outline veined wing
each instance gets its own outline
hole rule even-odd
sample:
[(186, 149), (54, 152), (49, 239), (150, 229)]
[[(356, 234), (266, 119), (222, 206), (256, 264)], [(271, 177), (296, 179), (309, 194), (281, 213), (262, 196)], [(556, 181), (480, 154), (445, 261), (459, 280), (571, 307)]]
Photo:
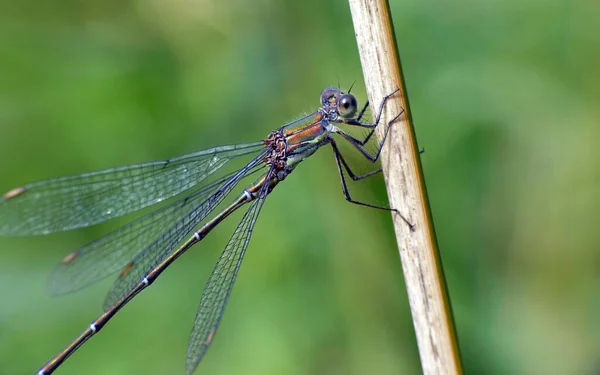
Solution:
[(232, 159), (240, 156), (256, 154), (265, 148), (262, 141), (248, 144), (223, 146), (199, 151), (168, 160), (156, 161), (109, 169), (73, 176), (63, 177), (29, 184), (9, 191), (0, 198), (0, 235), (13, 235), (18, 236), (44, 234), (89, 226), (142, 209), (172, 197), (197, 185)]
[[(104, 278), (109, 275), (124, 268), (139, 254), (155, 248), (149, 246), (168, 228), (176, 222), (189, 215), (211, 197), (232, 178), (236, 175), (237, 171), (220, 178), (188, 196), (171, 203), (105, 235), (85, 245), (67, 256), (56, 269), (50, 279), (49, 286), (50, 292), (54, 294), (62, 294), (76, 291)], [(258, 166), (246, 173), (246, 177), (258, 171), (262, 166)], [(206, 208), (204, 215), (208, 213)]]
[(182, 218), (164, 231), (129, 263), (125, 267), (114, 283), (107, 295), (104, 306), (105, 310), (112, 306), (128, 294), (143, 278), (172, 252), (185, 237), (189, 235), (200, 223), (233, 189), (241, 179), (258, 169), (266, 168), (262, 161), (266, 153), (262, 153), (253, 159), (249, 164), (239, 171), (203, 202)]
[(219, 325), (230, 294), (246, 250), (257, 218), (267, 195), (267, 184), (265, 184), (256, 200), (252, 202), (225, 248), (215, 266), (203, 292), (199, 308), (196, 315), (188, 346), (186, 361), (186, 374), (191, 375), (199, 364), (209, 347), (215, 335)]

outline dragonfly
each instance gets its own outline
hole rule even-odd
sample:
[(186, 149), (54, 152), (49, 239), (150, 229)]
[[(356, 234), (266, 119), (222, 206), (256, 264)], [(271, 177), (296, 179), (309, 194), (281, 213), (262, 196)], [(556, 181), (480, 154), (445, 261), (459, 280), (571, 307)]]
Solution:
[[(340, 151), (333, 135), (340, 136), (372, 163), (377, 162), (392, 123), (402, 115), (403, 110), (385, 124), (384, 136), (374, 152), (366, 147), (380, 122), (385, 104), (399, 89), (384, 97), (373, 123), (361, 122), (369, 103), (365, 104), (359, 112), (356, 96), (330, 86), (321, 92), (319, 109), (269, 133), (263, 141), (223, 146), (198, 151), (167, 160), (148, 162), (32, 183), (7, 191), (0, 199), (0, 235), (24, 236), (40, 235), (86, 227), (128, 214), (173, 198), (171, 202), (83, 246), (64, 257), (50, 278), (49, 290), (56, 294), (73, 292), (118, 272), (117, 277), (104, 300), (104, 312), (99, 316), (68, 345), (39, 369), (36, 374), (49, 375), (103, 327), (131, 300), (155, 281), (175, 260), (204, 238), (234, 211), (247, 207), (233, 234), (215, 265), (202, 294), (188, 344), (186, 359), (186, 374), (191, 375), (206, 353), (216, 334), (258, 216), (268, 195), (301, 163), (322, 147), (328, 145), (332, 148), (345, 197), (350, 203), (400, 213), (392, 208), (370, 204), (353, 199), (349, 193), (345, 173), (353, 180), (360, 180), (382, 171), (378, 169), (361, 175), (354, 173)], [(216, 209), (242, 180), (255, 175), (253, 182), (249, 184), (223, 208)], [(229, 163), (244, 157), (250, 160), (244, 166), (217, 178), (213, 175)], [(339, 124), (368, 129), (365, 137), (360, 139), (340, 129)], [(400, 215), (411, 228), (410, 222)]]

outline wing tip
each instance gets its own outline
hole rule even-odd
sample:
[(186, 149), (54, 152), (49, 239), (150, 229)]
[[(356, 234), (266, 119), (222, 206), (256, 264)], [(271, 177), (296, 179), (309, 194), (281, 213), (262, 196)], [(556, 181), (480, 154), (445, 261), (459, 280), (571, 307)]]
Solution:
[(76, 250), (70, 253), (61, 260), (61, 265), (67, 265), (71, 263), (77, 256), (79, 252), (77, 251), (79, 250)]
[(2, 200), (7, 200), (12, 199), (18, 196), (23, 194), (26, 190), (25, 187), (21, 186), (10, 190), (2, 195)]
[(128, 263), (123, 269), (119, 275), (119, 278), (123, 278), (124, 277), (132, 270), (135, 265), (135, 262), (131, 261), (133, 262)]

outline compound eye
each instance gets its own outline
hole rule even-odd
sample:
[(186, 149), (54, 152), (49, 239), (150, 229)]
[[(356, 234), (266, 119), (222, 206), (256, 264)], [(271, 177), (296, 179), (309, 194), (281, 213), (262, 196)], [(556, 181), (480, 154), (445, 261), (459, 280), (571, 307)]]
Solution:
[(358, 105), (356, 99), (353, 95), (349, 94), (343, 94), (338, 100), (337, 109), (340, 116), (344, 118), (352, 118), (356, 114)]
[(332, 104), (335, 100), (335, 99), (339, 92), (339, 90), (335, 88), (331, 87), (324, 89), (321, 95), (321, 104), (323, 105)]

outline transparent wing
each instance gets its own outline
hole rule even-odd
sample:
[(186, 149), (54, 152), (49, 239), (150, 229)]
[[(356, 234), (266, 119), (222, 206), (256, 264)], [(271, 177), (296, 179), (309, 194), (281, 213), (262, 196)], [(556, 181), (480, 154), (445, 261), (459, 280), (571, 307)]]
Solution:
[(121, 273), (108, 292), (104, 305), (105, 310), (111, 307), (126, 295), (153, 269), (172, 252), (182, 240), (218, 205), (226, 197), (242, 178), (266, 167), (263, 163), (263, 153), (254, 159), (245, 167), (224, 183), (217, 191), (195, 207), (191, 207), (191, 211), (171, 226), (162, 230), (146, 248), (124, 267)]
[[(163, 208), (152, 212), (89, 243), (68, 255), (55, 270), (49, 281), (49, 291), (53, 294), (62, 294), (72, 292), (85, 287), (123, 268), (132, 261), (137, 254), (148, 250), (150, 246), (165, 229), (171, 226), (175, 222), (187, 216), (217, 191), (223, 185), (234, 176), (236, 172), (223, 177), (188, 196), (171, 203)], [(252, 170), (249, 174), (256, 172)]]
[(258, 198), (251, 204), (222, 253), (211, 274), (208, 282), (203, 292), (189, 341), (186, 359), (186, 374), (191, 375), (205, 354), (213, 339), (220, 322), (244, 255), (251, 237), (252, 231), (267, 194), (267, 188), (262, 188)]
[(168, 160), (150, 162), (32, 183), (9, 191), (0, 198), (0, 235), (13, 235), (18, 236), (44, 234), (88, 226), (130, 213), (172, 197), (197, 185), (232, 159), (244, 155), (254, 154), (265, 149), (262, 142), (225, 146), (199, 151)]

